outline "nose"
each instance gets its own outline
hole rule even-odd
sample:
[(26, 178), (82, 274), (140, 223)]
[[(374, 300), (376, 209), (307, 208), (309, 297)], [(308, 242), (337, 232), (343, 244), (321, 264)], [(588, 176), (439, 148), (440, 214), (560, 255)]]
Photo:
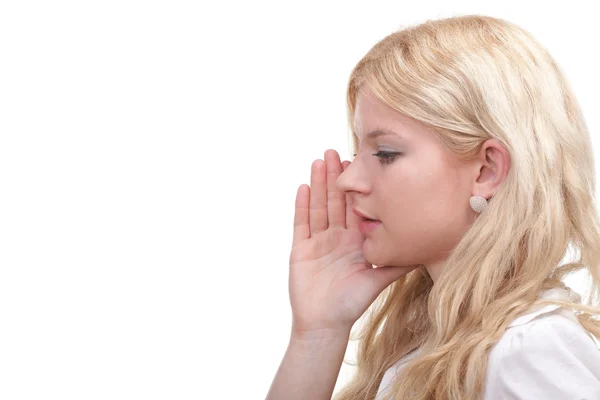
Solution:
[(360, 169), (360, 166), (356, 160), (352, 162), (346, 167), (336, 180), (336, 185), (337, 189), (346, 193), (351, 192), (358, 192), (364, 194), (371, 192), (371, 186), (368, 180), (364, 174)]

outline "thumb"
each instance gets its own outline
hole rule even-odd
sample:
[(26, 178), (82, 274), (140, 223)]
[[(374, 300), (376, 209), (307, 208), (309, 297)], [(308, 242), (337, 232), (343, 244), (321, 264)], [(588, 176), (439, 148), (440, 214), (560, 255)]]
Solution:
[(395, 281), (399, 279), (403, 276), (407, 274), (418, 267), (420, 265), (413, 265), (411, 266), (382, 266), (377, 268), (373, 268), (367, 271), (367, 273), (376, 283), (382, 291), (388, 286)]

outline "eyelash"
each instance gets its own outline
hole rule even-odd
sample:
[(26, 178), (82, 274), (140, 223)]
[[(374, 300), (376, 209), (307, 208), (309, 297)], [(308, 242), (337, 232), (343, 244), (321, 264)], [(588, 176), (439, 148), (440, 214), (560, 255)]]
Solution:
[[(376, 153), (371, 154), (378, 157), (379, 157), (381, 165), (382, 164), (389, 164), (393, 162), (401, 153), (395, 152), (379, 151)], [(358, 154), (353, 154), (354, 157), (358, 156), (356, 155)]]

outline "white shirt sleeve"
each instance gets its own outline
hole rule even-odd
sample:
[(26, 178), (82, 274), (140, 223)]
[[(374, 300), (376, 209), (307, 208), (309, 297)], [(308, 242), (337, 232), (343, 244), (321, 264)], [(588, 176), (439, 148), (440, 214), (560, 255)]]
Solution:
[(556, 400), (600, 400), (600, 351), (592, 338), (574, 318), (570, 310), (558, 309), (539, 316), (525, 324), (508, 329), (500, 340), (491, 350), (488, 365), (485, 387), (485, 400), (528, 400), (533, 399)]

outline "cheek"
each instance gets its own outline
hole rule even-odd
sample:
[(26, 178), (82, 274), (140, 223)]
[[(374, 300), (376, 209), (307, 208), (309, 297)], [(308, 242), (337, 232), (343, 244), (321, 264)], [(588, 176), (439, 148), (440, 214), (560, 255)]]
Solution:
[(424, 229), (427, 229), (432, 238), (443, 241), (447, 238), (456, 237), (459, 232), (463, 229), (464, 219), (467, 214), (468, 208), (468, 198), (466, 204), (463, 194), (463, 190), (455, 176), (446, 175), (427, 188), (423, 188), (420, 197), (421, 204), (415, 205), (415, 224), (421, 224)]
[(425, 172), (421, 177), (403, 181), (403, 184), (397, 184), (391, 187), (382, 203), (384, 207), (384, 212), (380, 218), (386, 218), (391, 230), (396, 233), (404, 233), (413, 231), (419, 227), (429, 230), (441, 225), (446, 225), (464, 205), (459, 204), (459, 191), (453, 178)]
[(394, 235), (402, 235), (414, 228), (415, 224), (419, 224), (423, 217), (423, 213), (426, 208), (426, 204), (424, 202), (428, 201), (428, 196), (423, 192), (421, 188), (409, 185), (402, 185), (394, 188), (382, 202), (382, 213), (381, 217), (389, 232)]

